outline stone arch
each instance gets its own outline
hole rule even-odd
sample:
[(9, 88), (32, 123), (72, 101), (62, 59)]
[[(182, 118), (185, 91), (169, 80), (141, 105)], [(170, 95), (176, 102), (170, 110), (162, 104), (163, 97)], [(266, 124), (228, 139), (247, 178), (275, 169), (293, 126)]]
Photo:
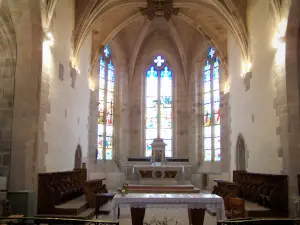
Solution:
[(246, 170), (246, 147), (243, 135), (240, 133), (238, 136), (236, 146), (236, 169), (239, 170)]
[(75, 158), (74, 165), (74, 169), (77, 169), (81, 168), (82, 164), (82, 149), (80, 145), (78, 143), (75, 153)]

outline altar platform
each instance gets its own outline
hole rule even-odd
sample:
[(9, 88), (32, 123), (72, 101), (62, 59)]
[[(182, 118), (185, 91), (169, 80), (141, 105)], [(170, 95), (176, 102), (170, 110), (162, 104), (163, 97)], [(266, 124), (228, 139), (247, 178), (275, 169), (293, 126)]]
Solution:
[(190, 184), (184, 185), (151, 185), (133, 184), (129, 184), (128, 187), (128, 192), (131, 193), (181, 193), (185, 194), (192, 193), (200, 193), (200, 189), (195, 187), (193, 187), (195, 186)]

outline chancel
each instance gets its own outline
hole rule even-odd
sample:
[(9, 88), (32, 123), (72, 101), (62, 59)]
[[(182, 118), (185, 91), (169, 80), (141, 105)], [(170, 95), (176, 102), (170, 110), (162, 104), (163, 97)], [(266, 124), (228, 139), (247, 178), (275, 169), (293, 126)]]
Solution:
[(108, 220), (110, 224), (150, 224), (153, 214), (160, 224), (164, 217), (187, 224), (216, 224), (216, 220), (243, 218), (300, 218), (300, 146), (299, 142), (300, 100), (299, 64), (300, 60), (300, 0), (119, 0), (0, 0), (0, 181), (3, 215), (22, 217), (55, 217)]

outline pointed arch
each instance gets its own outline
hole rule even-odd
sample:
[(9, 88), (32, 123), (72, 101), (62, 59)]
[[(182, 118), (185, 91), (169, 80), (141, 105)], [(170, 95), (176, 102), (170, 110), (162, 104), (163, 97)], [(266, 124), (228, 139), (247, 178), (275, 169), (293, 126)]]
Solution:
[(243, 135), (240, 132), (237, 139), (236, 148), (236, 170), (240, 170), (245, 171), (246, 169), (246, 147)]
[(166, 144), (165, 151), (165, 157), (172, 157), (172, 153), (173, 127), (172, 123), (173, 107), (173, 81), (172, 77), (173, 75), (171, 70), (165, 59), (161, 55), (157, 55), (153, 60), (146, 71), (145, 88), (145, 145), (146, 149), (145, 154), (147, 157), (152, 155), (152, 147), (151, 145), (154, 139), (158, 138), (162, 138)]
[(75, 155), (74, 165), (74, 169), (77, 169), (81, 168), (82, 162), (82, 150), (80, 145), (78, 144), (76, 148)]

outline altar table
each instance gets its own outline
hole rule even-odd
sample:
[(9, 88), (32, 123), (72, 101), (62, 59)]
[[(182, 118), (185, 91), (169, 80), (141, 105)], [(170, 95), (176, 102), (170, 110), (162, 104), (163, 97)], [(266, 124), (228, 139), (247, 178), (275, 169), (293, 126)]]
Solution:
[(156, 194), (134, 193), (130, 193), (122, 197), (119, 193), (115, 195), (112, 201), (112, 205), (113, 219), (116, 220), (116, 210), (120, 207), (129, 206), (131, 210), (132, 225), (142, 225), (145, 213), (145, 208), (187, 208), (190, 222), (190, 224), (197, 225), (202, 225), (204, 220), (205, 210), (207, 207), (216, 209), (216, 217), (217, 221), (225, 219), (225, 214), (223, 198), (214, 194), (206, 194), (202, 193), (192, 194)]
[(158, 183), (168, 183), (175, 182), (176, 184), (180, 184), (184, 182), (185, 176), (184, 166), (180, 165), (168, 165), (162, 164), (164, 165), (134, 165), (133, 168), (133, 173), (137, 184), (139, 184), (143, 182), (149, 182), (153, 184)]

